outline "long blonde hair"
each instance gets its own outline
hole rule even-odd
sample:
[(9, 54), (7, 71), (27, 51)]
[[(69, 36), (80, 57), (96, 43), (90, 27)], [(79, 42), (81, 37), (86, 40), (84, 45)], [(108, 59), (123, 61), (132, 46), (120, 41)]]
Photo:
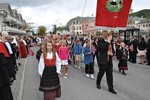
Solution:
[(52, 50), (51, 50), (54, 58), (55, 56), (55, 52), (56, 54), (54, 46), (52, 41), (48, 40), (49, 41), (46, 41), (45, 45), (45, 49), (43, 53), (43, 56), (46, 57), (47, 55), (48, 50), (47, 49), (47, 44), (50, 43), (52, 44)]

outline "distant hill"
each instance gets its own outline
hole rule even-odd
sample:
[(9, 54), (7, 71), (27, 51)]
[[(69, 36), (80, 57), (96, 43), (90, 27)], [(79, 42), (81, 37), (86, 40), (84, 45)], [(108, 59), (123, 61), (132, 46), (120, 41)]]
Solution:
[(150, 19), (150, 9), (143, 9), (145, 10), (141, 10), (137, 12), (131, 14), (129, 15), (134, 17), (136, 16), (137, 17), (142, 17), (148, 19)]

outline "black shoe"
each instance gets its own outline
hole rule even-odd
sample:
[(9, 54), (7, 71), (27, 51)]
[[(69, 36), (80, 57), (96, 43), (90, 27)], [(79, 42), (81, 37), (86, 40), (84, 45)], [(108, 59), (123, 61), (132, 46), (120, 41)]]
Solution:
[(101, 89), (101, 86), (99, 85), (97, 85), (97, 89)]
[(109, 93), (110, 92), (114, 94), (117, 94), (117, 92), (113, 89), (109, 89)]
[(121, 73), (121, 69), (119, 69), (120, 74)]
[(150, 64), (146, 64), (146, 65), (150, 65)]
[(121, 74), (126, 75), (127, 75), (125, 72)]

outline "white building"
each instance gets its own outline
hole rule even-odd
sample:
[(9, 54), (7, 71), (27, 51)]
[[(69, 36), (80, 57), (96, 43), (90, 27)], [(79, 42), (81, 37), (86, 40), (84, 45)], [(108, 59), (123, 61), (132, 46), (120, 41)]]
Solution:
[(26, 34), (26, 32), (27, 31), (23, 30), (24, 25), (25, 27), (26, 25), (25, 19), (24, 21), (21, 14), (18, 14), (17, 10), (15, 9), (11, 9), (11, 8), (10, 4), (6, 3), (0, 3), (0, 32), (5, 31), (9, 32), (11, 34)]
[(128, 21), (128, 25), (126, 26), (131, 27), (132, 27), (140, 29), (140, 33), (141, 35), (145, 35), (150, 33), (150, 20), (142, 18), (136, 17), (129, 17)]
[(144, 20), (146, 21), (142, 21), (137, 24), (137, 26), (141, 31), (142, 32), (146, 33), (150, 33), (150, 20)]
[(95, 32), (95, 17), (78, 17), (80, 16), (76, 17), (72, 19), (68, 22), (66, 26), (67, 26), (68, 29), (70, 34), (85, 34)]

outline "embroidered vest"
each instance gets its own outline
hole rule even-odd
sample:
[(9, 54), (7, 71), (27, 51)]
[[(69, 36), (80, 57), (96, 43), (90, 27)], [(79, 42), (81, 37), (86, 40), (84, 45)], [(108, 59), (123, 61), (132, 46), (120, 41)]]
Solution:
[(48, 59), (45, 57), (44, 58), (44, 63), (46, 67), (55, 66), (56, 64), (56, 56), (52, 57), (54, 58)]

